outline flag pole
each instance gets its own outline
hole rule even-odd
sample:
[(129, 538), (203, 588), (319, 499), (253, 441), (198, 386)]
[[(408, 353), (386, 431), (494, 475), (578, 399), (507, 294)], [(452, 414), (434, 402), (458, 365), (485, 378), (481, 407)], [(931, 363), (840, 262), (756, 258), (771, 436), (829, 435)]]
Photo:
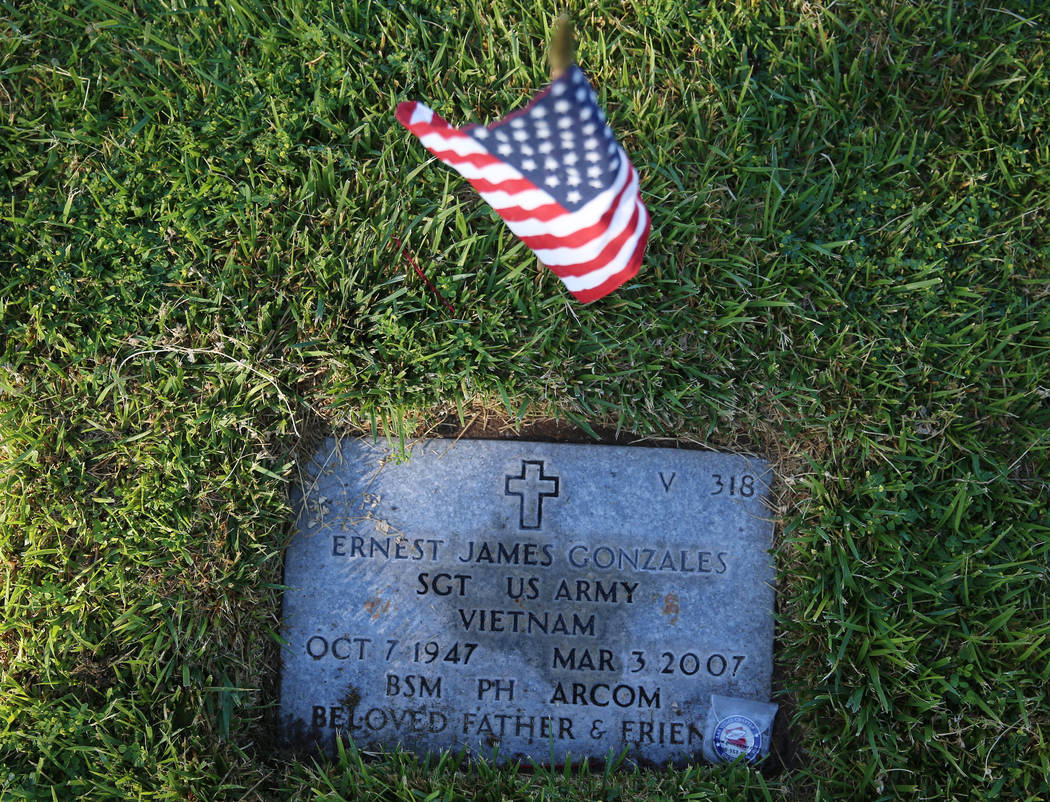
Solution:
[(567, 13), (562, 13), (556, 22), (548, 54), (551, 81), (554, 81), (564, 73), (574, 61), (574, 34), (573, 23)]
[[(550, 80), (555, 82), (574, 62), (574, 26), (567, 12), (563, 12), (555, 22), (555, 27), (548, 50), (548, 58), (550, 73)], [(545, 266), (541, 260), (537, 259), (538, 277), (542, 281), (542, 276), (546, 273)]]

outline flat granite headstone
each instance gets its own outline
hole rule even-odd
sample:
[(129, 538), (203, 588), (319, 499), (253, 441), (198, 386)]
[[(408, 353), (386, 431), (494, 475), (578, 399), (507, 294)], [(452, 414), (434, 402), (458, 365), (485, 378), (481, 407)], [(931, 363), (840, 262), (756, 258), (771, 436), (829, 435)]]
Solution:
[(411, 446), (409, 461), (398, 461), (387, 442), (329, 439), (306, 468), (306, 485), (293, 496), (299, 528), (286, 554), (281, 707), (285, 736), (293, 744), (319, 743), (331, 749), (339, 732), (367, 750), (401, 746), (417, 753), (465, 747), (471, 754), (549, 764), (626, 752), (629, 760), (658, 762), (698, 760), (711, 693), (768, 702), (771, 689), (773, 625), (772, 519), (765, 505), (771, 469), (760, 459), (700, 451), (511, 441), (429, 440)]

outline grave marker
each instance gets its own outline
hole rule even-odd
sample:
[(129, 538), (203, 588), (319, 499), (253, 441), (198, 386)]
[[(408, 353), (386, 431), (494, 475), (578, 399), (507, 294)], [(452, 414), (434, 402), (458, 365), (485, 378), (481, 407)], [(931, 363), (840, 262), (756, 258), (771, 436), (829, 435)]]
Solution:
[(332, 745), (337, 732), (351, 737), (364, 749), (402, 746), (416, 752), (465, 747), (473, 754), (558, 764), (571, 756), (601, 758), (627, 749), (630, 759), (656, 762), (698, 760), (711, 693), (766, 702), (770, 694), (773, 630), (772, 520), (764, 504), (770, 479), (768, 464), (750, 457), (684, 450), (501, 441), (431, 440), (413, 445), (410, 461), (398, 463), (386, 443), (328, 440), (308, 467), (305, 491), (294, 494), (299, 529), (286, 555), (281, 709), (288, 740)]

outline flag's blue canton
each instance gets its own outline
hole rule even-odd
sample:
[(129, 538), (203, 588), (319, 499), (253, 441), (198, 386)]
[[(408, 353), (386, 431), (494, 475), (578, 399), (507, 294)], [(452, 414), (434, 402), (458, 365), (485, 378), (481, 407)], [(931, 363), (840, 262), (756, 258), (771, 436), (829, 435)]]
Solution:
[(574, 212), (612, 184), (621, 166), (621, 150), (596, 101), (596, 95), (583, 72), (575, 64), (549, 86), (548, 91), (527, 107), (487, 127), (478, 126), (467, 129), (466, 133), (479, 141), (492, 154), (519, 171), (535, 185), (547, 192), (568, 211)]

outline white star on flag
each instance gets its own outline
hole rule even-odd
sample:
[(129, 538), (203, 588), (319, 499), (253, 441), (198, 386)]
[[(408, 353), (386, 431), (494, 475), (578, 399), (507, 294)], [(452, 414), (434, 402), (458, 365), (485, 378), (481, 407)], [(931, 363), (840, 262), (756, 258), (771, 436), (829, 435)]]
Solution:
[[(616, 289), (639, 272), (650, 230), (650, 218), (640, 196), (638, 175), (598, 108), (595, 93), (580, 68), (573, 64), (525, 107), (488, 126), (453, 127), (421, 102), (405, 102), (398, 105), (396, 117), (435, 156), (458, 171), (501, 216), (511, 230), (557, 275), (580, 302), (591, 303)], [(573, 165), (582, 161), (588, 164), (586, 185)], [(552, 124), (560, 130), (557, 145), (551, 137)], [(536, 147), (546, 158), (532, 158)]]

